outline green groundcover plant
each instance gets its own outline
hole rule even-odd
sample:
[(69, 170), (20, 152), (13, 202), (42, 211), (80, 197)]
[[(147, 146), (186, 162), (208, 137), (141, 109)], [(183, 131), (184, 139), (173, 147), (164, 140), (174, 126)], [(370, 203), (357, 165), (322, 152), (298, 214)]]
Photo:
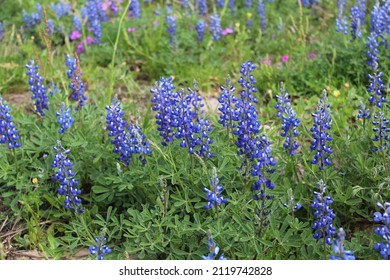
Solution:
[(390, 115), (387, 101), (389, 78), (387, 45), (390, 32), (390, 1), (265, 0), (253, 1), (153, 1), (88, 0), (84, 1), (5, 1), (0, 21), (0, 259), (13, 259), (17, 251), (37, 250), (39, 259), (73, 259), (87, 247), (89, 252), (83, 259), (287, 259), (320, 260), (390, 259), (390, 172), (388, 167), (390, 151)]

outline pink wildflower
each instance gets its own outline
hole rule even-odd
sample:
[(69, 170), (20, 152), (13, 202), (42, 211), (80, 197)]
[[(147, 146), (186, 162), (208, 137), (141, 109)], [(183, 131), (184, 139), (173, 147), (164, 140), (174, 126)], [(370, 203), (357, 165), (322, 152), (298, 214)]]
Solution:
[(313, 51), (308, 54), (308, 59), (311, 60), (315, 59), (317, 55), (317, 53)]
[(284, 63), (290, 60), (288, 59), (291, 58), (287, 55), (283, 55), (281, 59), (282, 62)]
[(262, 58), (261, 62), (266, 65), (271, 66), (272, 64), (272, 63), (271, 59), (267, 58), (263, 59)]
[(138, 29), (131, 27), (127, 29), (127, 32), (131, 33), (136, 31)]
[(86, 42), (88, 45), (91, 44), (95, 44), (96, 42), (96, 40), (92, 37), (91, 36), (87, 36), (86, 41)]
[(78, 39), (81, 38), (82, 35), (81, 35), (80, 31), (76, 30), (72, 31), (69, 38), (70, 38), (70, 41), (73, 41)]
[(76, 51), (77, 53), (81, 53), (84, 52), (85, 48), (84, 50), (84, 42), (82, 41), (78, 43), (76, 47)]
[(225, 36), (229, 34), (232, 34), (233, 33), (233, 29), (229, 27), (227, 28), (222, 31), (222, 35)]

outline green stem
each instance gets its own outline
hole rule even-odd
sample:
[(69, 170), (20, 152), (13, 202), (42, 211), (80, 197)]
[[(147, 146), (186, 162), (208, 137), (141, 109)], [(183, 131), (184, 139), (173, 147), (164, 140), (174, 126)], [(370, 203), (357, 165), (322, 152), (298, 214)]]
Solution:
[[(121, 29), (124, 19), (127, 14), (127, 12), (129, 9), (131, 2), (131, 0), (129, 0), (128, 4), (127, 5), (122, 14), (119, 24), (113, 52), (112, 56), (112, 60), (110, 66), (111, 74), (110, 78), (109, 91), (107, 99), (106, 104), (110, 104), (112, 96), (113, 90), (114, 76), (115, 72), (114, 67), (116, 58), (116, 54), (118, 46), (120, 35)], [(102, 105), (105, 106), (105, 104)]]

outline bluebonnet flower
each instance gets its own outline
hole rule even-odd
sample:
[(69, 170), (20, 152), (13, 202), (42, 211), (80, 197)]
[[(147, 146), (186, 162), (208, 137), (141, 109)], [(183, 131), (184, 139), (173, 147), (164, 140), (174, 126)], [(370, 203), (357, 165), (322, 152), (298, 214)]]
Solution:
[(206, 198), (208, 199), (208, 203), (204, 206), (206, 209), (210, 209), (215, 207), (216, 206), (217, 207), (223, 203), (227, 203), (228, 201), (227, 199), (223, 198), (222, 193), (224, 189), (222, 185), (219, 185), (219, 179), (217, 176), (216, 168), (214, 166), (210, 180), (211, 190), (206, 188), (202, 189), (206, 194)]
[(370, 21), (371, 27), (371, 33), (375, 36), (381, 36), (381, 34), (385, 31), (388, 18), (386, 14), (387, 14), (387, 9), (386, 5), (382, 6), (381, 6), (379, 1), (377, 1), (374, 5), (371, 11), (371, 23)]
[(55, 176), (54, 174), (53, 179), (59, 182), (60, 186), (58, 189), (58, 194), (65, 196), (64, 203), (64, 208), (80, 214), (84, 212), (84, 208), (80, 207), (82, 200), (77, 196), (81, 194), (81, 190), (77, 188), (78, 182), (74, 179), (75, 173), (71, 170), (74, 164), (66, 157), (70, 153), (70, 149), (65, 150), (61, 145), (61, 141), (57, 141), (57, 145), (53, 147), (56, 152), (52, 167), (55, 171)]
[(87, 0), (85, 6), (81, 11), (83, 19), (87, 19), (88, 25), (89, 25), (89, 29), (93, 32), (94, 37), (97, 43), (101, 42), (100, 38), (102, 37), (102, 22), (108, 21), (108, 17), (102, 7), (102, 2), (98, 0)]
[[(273, 172), (272, 166), (276, 166), (276, 161), (273, 159), (272, 154), (271, 144), (266, 135), (259, 135), (261, 125), (258, 119), (258, 114), (255, 105), (257, 99), (253, 94), (257, 92), (255, 85), (256, 83), (252, 73), (256, 67), (252, 62), (248, 61), (243, 63), (240, 70), (241, 76), (238, 81), (241, 86), (240, 98), (236, 104), (236, 115), (233, 117), (238, 119), (236, 128), (233, 133), (237, 136), (236, 146), (238, 147), (238, 155), (243, 157), (242, 167), (249, 168), (251, 175), (257, 179), (251, 188), (256, 192), (253, 199), (262, 201), (265, 208), (265, 200), (273, 198), (269, 195), (266, 195), (265, 188), (272, 189), (275, 187), (271, 180), (267, 179), (264, 171), (271, 173)], [(243, 175), (247, 175), (246, 170)]]
[(263, 0), (259, 0), (258, 3), (258, 13), (260, 20), (260, 26), (262, 31), (264, 32), (266, 29), (266, 20), (267, 22), (266, 15), (266, 11), (265, 6)]
[(109, 5), (110, 9), (111, 12), (115, 14), (118, 14), (119, 10), (119, 6), (118, 5), (120, 2), (117, 3), (117, 1), (110, 1)]
[(238, 82), (239, 82), (242, 88), (239, 101), (236, 104), (236, 112), (238, 120), (237, 128), (234, 132), (237, 137), (236, 145), (239, 149), (237, 153), (247, 159), (254, 159), (255, 138), (260, 131), (260, 123), (258, 120), (258, 115), (256, 107), (253, 105), (258, 101), (252, 94), (257, 92), (255, 85), (256, 81), (251, 73), (255, 70), (255, 66), (251, 61), (242, 63), (240, 73), (242, 74)]
[(55, 83), (54, 84), (53, 80), (51, 80), (49, 88), (51, 90), (49, 91), (50, 95), (53, 95), (59, 92), (59, 90)]
[(167, 31), (169, 35), (171, 45), (173, 46), (175, 45), (176, 37), (176, 20), (173, 15), (169, 14), (166, 18), (166, 23), (168, 27), (167, 26)]
[(294, 137), (298, 137), (299, 133), (297, 129), (300, 123), (299, 119), (296, 118), (296, 112), (292, 108), (292, 107), (288, 93), (282, 83), (281, 87), (281, 91), (280, 95), (277, 95), (278, 102), (275, 107), (278, 111), (277, 116), (282, 118), (282, 129), (281, 136), (286, 138), (285, 142), (283, 147), (289, 151), (290, 155), (295, 155), (296, 152), (300, 145), (297, 141), (293, 140)]
[(207, 244), (209, 252), (207, 256), (202, 256), (202, 259), (205, 260), (227, 260), (227, 258), (225, 258), (223, 253), (222, 253), (218, 256), (220, 249), (217, 245), (215, 241), (214, 241), (210, 232), (207, 233), (208, 237), (208, 241)]
[(351, 8), (351, 13), (350, 17), (351, 23), (351, 30), (352, 40), (355, 40), (356, 38), (360, 38), (362, 37), (361, 24), (361, 18), (359, 6), (355, 5)]
[(177, 130), (175, 135), (177, 139), (181, 139), (180, 146), (187, 149), (190, 154), (194, 154), (195, 153), (201, 157), (206, 158), (210, 158), (214, 156), (210, 151), (210, 144), (214, 143), (209, 137), (209, 132), (213, 129), (208, 119), (203, 118), (204, 111), (202, 109), (204, 106), (203, 100), (199, 93), (196, 83), (194, 82), (195, 90), (188, 88), (189, 93), (185, 96), (183, 91), (178, 91), (180, 101), (174, 109), (176, 117), (176, 122), (171, 123)]
[(44, 78), (39, 75), (38, 71), (39, 67), (40, 66), (35, 64), (34, 60), (30, 60), (30, 64), (25, 65), (25, 66), (28, 70), (28, 72), (26, 73), (29, 77), (30, 92), (32, 93), (32, 99), (35, 100), (34, 105), (35, 103), (36, 112), (40, 114), (38, 115), (45, 116), (44, 109), (48, 110), (48, 103), (49, 99), (47, 95), (47, 90), (45, 85), (44, 84)]
[(149, 155), (152, 153), (152, 149), (150, 147), (150, 142), (146, 140), (146, 136), (142, 133), (141, 128), (134, 124), (130, 124), (128, 127), (128, 135), (127, 133), (125, 142), (128, 141), (128, 149), (131, 154), (136, 154), (140, 155), (138, 157), (142, 164), (146, 164), (146, 160), (145, 155)]
[(179, 122), (178, 121), (173, 113), (173, 109), (176, 105), (176, 101), (175, 98), (177, 94), (174, 91), (175, 87), (172, 83), (172, 77), (166, 78), (161, 77), (159, 82), (156, 82), (154, 86), (150, 91), (153, 95), (152, 102), (154, 104), (152, 108), (153, 111), (157, 111), (156, 117), (156, 123), (158, 126), (158, 130), (163, 140), (162, 140), (161, 144), (164, 146), (173, 141), (174, 133), (173, 126), (171, 126), (171, 123)]
[(314, 215), (315, 219), (311, 227), (314, 231), (313, 237), (317, 240), (324, 238), (324, 242), (329, 245), (332, 245), (333, 234), (334, 236), (336, 232), (336, 229), (333, 224), (333, 220), (336, 216), (330, 206), (333, 202), (330, 196), (325, 196), (326, 185), (322, 179), (318, 183), (319, 192), (314, 191), (315, 198), (312, 204), (311, 203), (311, 208), (315, 210)]
[(216, 4), (217, 8), (223, 8), (224, 6), (224, 0), (216, 0)]
[(71, 93), (70, 97), (76, 101), (78, 102), (76, 109), (77, 110), (78, 110), (85, 105), (85, 100), (86, 102), (87, 98), (85, 95), (84, 96), (86, 87), (84, 83), (81, 79), (81, 75), (82, 75), (80, 68), (80, 64), (78, 58), (73, 58), (68, 55), (66, 55), (66, 59), (65, 63), (68, 68), (67, 75), (71, 82), (69, 85), (70, 90), (71, 88)]
[(360, 106), (358, 112), (357, 118), (360, 119), (364, 120), (363, 121), (367, 120), (371, 118), (371, 115), (370, 108), (367, 108), (364, 103), (360, 101)]
[(207, 0), (198, 0), (198, 3), (199, 15), (207, 15), (207, 11), (208, 7), (207, 4)]
[(210, 32), (212, 36), (212, 40), (215, 41), (217, 41), (221, 39), (222, 32), (222, 28), (220, 22), (220, 18), (218, 14), (213, 14), (215, 15), (210, 16)]
[(338, 32), (342, 32), (345, 35), (349, 34), (348, 33), (348, 25), (347, 18), (345, 14), (346, 9), (346, 5), (345, 0), (338, 0), (337, 9), (336, 27), (336, 31)]
[(197, 38), (198, 42), (202, 42), (204, 38), (205, 28), (205, 24), (203, 20), (199, 20), (196, 26), (197, 36)]
[(235, 128), (237, 124), (236, 123), (239, 119), (238, 113), (236, 109), (236, 105), (239, 99), (233, 93), (237, 90), (231, 83), (229, 75), (226, 80), (226, 87), (220, 86), (221, 92), (220, 96), (218, 99), (220, 106), (218, 109), (221, 113), (220, 117), (218, 121), (221, 124), (229, 130)]
[(228, 0), (228, 5), (230, 12), (231, 15), (234, 16), (236, 7), (236, 0)]
[(0, 42), (4, 37), (3, 23), (1, 22), (0, 22)]
[(55, 27), (54, 22), (52, 19), (48, 19), (50, 20), (47, 20), (47, 30), (48, 34), (46, 35), (51, 36), (54, 34)]
[(151, 91), (153, 95), (152, 102), (156, 104), (151, 108), (157, 112), (156, 117), (156, 121), (160, 135), (163, 139), (162, 144), (167, 146), (167, 143), (172, 142), (174, 137), (181, 140), (180, 146), (187, 149), (190, 154), (195, 153), (201, 157), (211, 158), (213, 154), (209, 152), (210, 144), (214, 142), (209, 138), (209, 132), (213, 129), (208, 119), (203, 118), (203, 112), (202, 107), (204, 107), (203, 100), (198, 93), (197, 85), (194, 82), (195, 90), (188, 88), (188, 94), (185, 94), (183, 89), (177, 92), (173, 92), (172, 78), (167, 79), (161, 78), (160, 84), (156, 82), (155, 87)]
[(21, 147), (21, 145), (19, 139), (20, 139), (18, 130), (17, 130), (15, 125), (12, 120), (13, 120), (13, 118), (10, 113), (10, 107), (5, 103), (4, 99), (0, 96), (0, 144), (6, 144), (8, 145), (8, 149), (13, 149)]
[(333, 246), (333, 250), (336, 255), (332, 255), (330, 256), (330, 260), (354, 260), (356, 259), (352, 251), (345, 251), (344, 248), (344, 243), (346, 234), (343, 228), (338, 229), (337, 238), (334, 242)]
[(244, 3), (244, 7), (248, 8), (249, 9), (253, 8), (252, 7), (252, 0), (245, 0)]
[(310, 5), (310, 0), (301, 0), (301, 2), (302, 6), (306, 7)]
[(128, 125), (126, 121), (123, 119), (124, 111), (120, 108), (121, 104), (115, 97), (112, 101), (110, 106), (106, 106), (107, 113), (106, 120), (107, 128), (109, 132), (109, 136), (113, 138), (110, 142), (115, 146), (112, 152), (119, 154), (118, 160), (122, 161), (126, 166), (129, 166), (131, 161), (131, 156), (134, 154), (138, 154), (141, 161), (144, 165), (146, 162), (145, 155), (151, 154), (150, 143), (146, 140), (146, 136), (142, 134), (141, 129), (133, 124)]
[(60, 124), (60, 128), (58, 131), (59, 135), (63, 133), (70, 128), (74, 121), (74, 120), (71, 115), (71, 108), (67, 108), (65, 104), (66, 103), (61, 103), (60, 108), (60, 112), (56, 112), (56, 114), (58, 117), (58, 124)]
[(82, 24), (79, 16), (78, 15), (74, 15), (72, 22), (74, 29), (81, 32), (82, 28)]
[(189, 0), (181, 0), (181, 8), (186, 10), (190, 7)]
[(295, 198), (293, 196), (293, 192), (291, 188), (290, 188), (287, 193), (288, 195), (288, 199), (287, 203), (283, 203), (283, 206), (287, 208), (288, 208), (291, 213), (295, 212), (301, 209), (302, 208), (302, 204), (298, 202), (296, 204), (295, 202)]
[(357, 6), (359, 7), (360, 21), (361, 26), (364, 26), (365, 25), (366, 11), (366, 0), (357, 0)]
[(378, 69), (379, 63), (378, 55), (379, 51), (379, 44), (377, 40), (377, 35), (376, 37), (374, 33), (371, 33), (367, 38), (367, 45), (368, 49), (367, 52), (367, 56), (368, 58), (367, 63), (374, 71)]
[(369, 77), (370, 83), (367, 90), (371, 95), (368, 100), (371, 104), (375, 105), (379, 108), (382, 108), (383, 104), (387, 102), (387, 101), (384, 96), (386, 88), (383, 83), (382, 79), (383, 73), (381, 72), (378, 73), (376, 72), (372, 75), (369, 74)]
[(375, 71), (378, 69), (379, 65), (378, 55), (379, 51), (379, 40), (382, 39), (382, 43), (387, 47), (387, 42), (383, 35), (386, 30), (388, 25), (387, 23), (388, 21), (387, 9), (386, 5), (382, 6), (380, 5), (379, 1), (374, 4), (371, 13), (371, 27), (370, 34), (367, 39), (367, 43), (368, 51), (367, 50), (368, 61), (367, 62), (371, 68)]
[[(124, 112), (121, 108), (120, 101), (114, 98), (112, 101), (110, 106), (106, 106), (107, 113), (106, 117), (106, 121), (108, 132), (109, 130), (108, 136), (114, 138), (110, 141), (115, 147), (113, 151), (120, 154), (124, 153), (122, 145), (126, 138), (126, 127), (128, 126), (127, 122), (123, 118)], [(127, 166), (130, 162), (121, 157), (120, 161), (121, 160), (125, 160), (124, 161)]]
[(273, 166), (277, 165), (272, 155), (271, 143), (265, 135), (257, 136), (252, 140), (250, 140), (253, 151), (252, 152), (252, 157), (258, 160), (256, 162), (252, 167), (251, 175), (254, 177), (257, 176), (257, 181), (253, 184), (252, 188), (255, 192), (254, 197), (255, 200), (266, 200), (274, 198), (272, 195), (266, 195), (266, 188), (273, 190), (275, 186), (269, 178), (267, 180), (265, 171), (269, 173), (274, 173)]
[(107, 244), (106, 246), (107, 238), (105, 237), (100, 235), (100, 236), (94, 238), (95, 244), (95, 245), (89, 247), (90, 254), (93, 255), (97, 255), (97, 260), (104, 260), (104, 256), (112, 252), (112, 251)]
[(319, 2), (317, 1), (319, 0), (301, 0), (302, 5), (303, 7), (307, 7), (312, 5)]
[(319, 101), (317, 107), (317, 111), (311, 115), (314, 117), (314, 124), (310, 131), (312, 132), (313, 140), (311, 143), (311, 150), (316, 152), (315, 157), (311, 162), (313, 164), (319, 164), (320, 170), (323, 170), (325, 166), (328, 166), (332, 164), (331, 160), (329, 159), (329, 155), (333, 153), (332, 149), (326, 144), (333, 139), (328, 132), (331, 128), (331, 124), (332, 122), (330, 106), (327, 99), (325, 90), (322, 97)]
[(390, 260), (390, 203), (385, 201), (384, 205), (378, 202), (377, 205), (383, 210), (383, 214), (382, 212), (375, 212), (374, 215), (374, 222), (379, 223), (381, 223), (381, 225), (375, 228), (374, 233), (378, 235), (382, 238), (383, 242), (377, 242), (374, 246), (374, 250), (379, 252), (382, 258), (386, 260)]
[(133, 17), (136, 18), (140, 18), (141, 16), (141, 9), (140, 5), (139, 0), (132, 0), (130, 5), (129, 9), (131, 12)]
[(43, 12), (42, 7), (40, 3), (38, 3), (37, 2), (36, 7), (37, 12), (35, 13), (28, 14), (27, 12), (23, 11), (22, 13), (23, 21), (28, 29), (32, 29), (37, 25), (41, 23), (42, 17)]
[(61, 2), (56, 3), (58, 4), (54, 4), (53, 1), (50, 5), (50, 7), (55, 13), (57, 18), (60, 19), (61, 17), (66, 15), (66, 16), (70, 15), (70, 13), (72, 9), (71, 5)]
[(390, 120), (386, 119), (385, 115), (384, 115), (383, 111), (378, 112), (380, 113), (374, 115), (372, 123), (374, 126), (373, 130), (375, 134), (374, 138), (373, 136), (373, 141), (378, 142), (379, 146), (380, 147), (374, 147), (373, 150), (374, 152), (381, 151), (386, 151), (389, 156), (390, 154), (390, 149), (388, 148), (390, 144), (390, 134), (389, 136), (390, 130)]

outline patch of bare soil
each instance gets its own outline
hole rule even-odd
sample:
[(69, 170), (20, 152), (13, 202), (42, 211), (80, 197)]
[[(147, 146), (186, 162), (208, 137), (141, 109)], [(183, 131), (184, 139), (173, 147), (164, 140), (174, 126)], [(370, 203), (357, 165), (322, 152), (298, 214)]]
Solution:
[(13, 105), (25, 110), (26, 109), (30, 108), (32, 106), (31, 101), (31, 95), (27, 92), (25, 93), (12, 93), (8, 94), (4, 97), (6, 101), (10, 104), (14, 104)]

